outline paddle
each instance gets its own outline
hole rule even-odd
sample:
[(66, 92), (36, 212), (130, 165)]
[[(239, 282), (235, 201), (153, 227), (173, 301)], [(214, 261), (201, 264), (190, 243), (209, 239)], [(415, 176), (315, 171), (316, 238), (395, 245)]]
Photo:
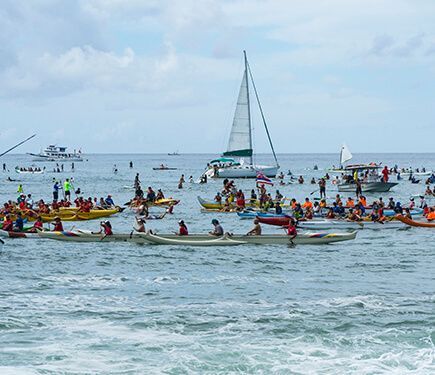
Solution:
[(313, 191), (309, 194), (312, 195), (316, 192), (320, 190), (321, 189), (317, 189)]
[(3, 156), (13, 150), (18, 147), (24, 143), (28, 141), (36, 136), (36, 134), (35, 134), (31, 136), (22, 141), (9, 149), (4, 152), (0, 154), (0, 157)]

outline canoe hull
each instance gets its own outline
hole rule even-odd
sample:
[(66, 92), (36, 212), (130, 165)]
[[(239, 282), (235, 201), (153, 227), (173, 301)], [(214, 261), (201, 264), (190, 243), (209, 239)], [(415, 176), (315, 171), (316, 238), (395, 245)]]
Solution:
[[(387, 182), (370, 182), (366, 183), (361, 183), (362, 192), (386, 192), (390, 191), (391, 188), (397, 185), (397, 183)], [(339, 184), (338, 187), (338, 191), (341, 192), (355, 192), (356, 188), (355, 184)]]
[(292, 241), (289, 236), (278, 234), (267, 234), (259, 236), (233, 235), (220, 238), (216, 238), (206, 234), (194, 234), (184, 237), (173, 234), (166, 234), (158, 236), (144, 233), (122, 234), (116, 234), (104, 237), (100, 234), (94, 234), (84, 231), (73, 231), (65, 232), (41, 232), (36, 235), (40, 238), (71, 242), (130, 242), (140, 244), (184, 245), (193, 246), (218, 246), (241, 245), (251, 244), (256, 245), (268, 245), (275, 244), (279, 245), (298, 244), (325, 244), (355, 239), (357, 231), (349, 233), (300, 233)]
[(206, 174), (208, 178), (257, 178), (258, 171), (267, 177), (276, 177), (279, 167), (275, 166), (247, 165), (235, 165), (230, 167), (222, 168), (218, 168), (218, 174), (216, 177), (213, 169), (209, 169), (205, 174)]
[(405, 224), (409, 226), (417, 227), (434, 228), (435, 228), (435, 222), (420, 222), (409, 219), (402, 215), (397, 215), (397, 220), (398, 220)]

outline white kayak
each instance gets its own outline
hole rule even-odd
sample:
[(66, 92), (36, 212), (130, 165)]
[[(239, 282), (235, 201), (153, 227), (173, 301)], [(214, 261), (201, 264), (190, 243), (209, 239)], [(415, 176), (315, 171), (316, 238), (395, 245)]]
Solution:
[(251, 244), (265, 245), (272, 244), (324, 244), (355, 239), (357, 231), (340, 233), (329, 233), (325, 232), (317, 233), (299, 233), (292, 241), (288, 235), (278, 234), (266, 234), (259, 236), (252, 236), (236, 234), (219, 237), (213, 237), (207, 234), (191, 234), (187, 236), (180, 236), (173, 234), (161, 234), (157, 235), (148, 233), (121, 233), (105, 236), (101, 234), (96, 234), (88, 231), (77, 230), (73, 231), (53, 232), (40, 232), (36, 235), (40, 238), (73, 242), (130, 242), (140, 244), (184, 245), (197, 246), (221, 246)]
[(318, 219), (320, 220), (313, 219), (315, 220), (303, 221), (298, 221), (298, 227), (303, 229), (310, 230), (348, 229), (352, 230), (365, 229), (395, 229), (404, 228), (407, 226), (401, 222), (396, 220), (382, 222), (384, 223), (369, 221), (356, 221), (338, 220)]
[[(277, 234), (249, 235), (240, 235), (236, 234), (232, 235), (226, 235), (221, 237), (221, 241), (225, 241), (227, 245), (240, 245), (244, 244), (265, 245), (270, 245), (275, 244), (279, 245), (298, 244), (325, 244), (355, 239), (357, 231), (355, 231), (348, 233), (299, 233), (293, 240), (289, 235)], [(221, 243), (216, 240), (194, 240), (192, 235), (182, 237), (178, 236), (169, 240), (165, 235), (161, 236), (146, 234), (147, 239), (154, 244), (177, 245), (204, 246), (209, 246), (210, 241), (216, 241), (213, 246), (220, 246)]]

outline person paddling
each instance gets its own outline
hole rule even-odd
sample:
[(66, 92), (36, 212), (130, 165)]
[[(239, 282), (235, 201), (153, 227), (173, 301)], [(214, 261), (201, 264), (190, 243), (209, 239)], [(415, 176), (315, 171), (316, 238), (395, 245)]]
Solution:
[(179, 226), (179, 230), (177, 234), (177, 235), (182, 236), (187, 236), (188, 234), (188, 230), (186, 224), (185, 225), (184, 220), (181, 220), (178, 222)]
[(282, 228), (286, 230), (288, 236), (290, 236), (290, 241), (292, 242), (293, 239), (297, 236), (296, 221), (292, 218), (290, 218), (289, 222), (290, 223)]
[(113, 235), (112, 227), (110, 221), (106, 220), (101, 222), (100, 223), (101, 228), (100, 233), (104, 232), (104, 236), (102, 238), (103, 240), (106, 236), (110, 236)]
[(62, 232), (64, 231), (62, 222), (61, 221), (60, 217), (56, 216), (54, 219), (54, 222), (52, 223), (54, 226), (53, 231), (56, 232)]
[(248, 237), (250, 235), (253, 235), (260, 236), (262, 232), (262, 228), (261, 227), (258, 219), (254, 219), (253, 224), (254, 222), (254, 227), (247, 233)]
[(7, 214), (4, 219), (3, 224), (3, 228), (2, 226), (3, 231), (12, 231), (13, 229), (13, 221), (11, 219), (10, 215)]
[(214, 230), (209, 232), (210, 235), (217, 236), (223, 236), (224, 232), (223, 227), (222, 227), (217, 219), (213, 219), (212, 221), (213, 227), (214, 225)]

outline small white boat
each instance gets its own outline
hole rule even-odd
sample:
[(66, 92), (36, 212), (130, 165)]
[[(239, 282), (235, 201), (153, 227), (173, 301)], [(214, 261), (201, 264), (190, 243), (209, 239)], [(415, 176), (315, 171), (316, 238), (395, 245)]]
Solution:
[(352, 230), (365, 229), (398, 229), (406, 227), (406, 225), (399, 221), (394, 220), (390, 221), (386, 221), (382, 223), (378, 222), (368, 221), (354, 221), (338, 220), (318, 219), (320, 220), (298, 221), (298, 227), (307, 230), (331, 230), (341, 229), (339, 230), (348, 229)]
[(431, 176), (434, 172), (433, 171), (419, 172), (414, 172), (411, 171), (407, 172), (400, 172), (401, 177), (405, 178), (406, 177), (410, 177), (411, 175), (417, 177), (427, 177)]
[(15, 170), (16, 173), (21, 174), (42, 174), (45, 172), (45, 168), (41, 169), (34, 170), (36, 169), (32, 168), (22, 168), (16, 167)]

